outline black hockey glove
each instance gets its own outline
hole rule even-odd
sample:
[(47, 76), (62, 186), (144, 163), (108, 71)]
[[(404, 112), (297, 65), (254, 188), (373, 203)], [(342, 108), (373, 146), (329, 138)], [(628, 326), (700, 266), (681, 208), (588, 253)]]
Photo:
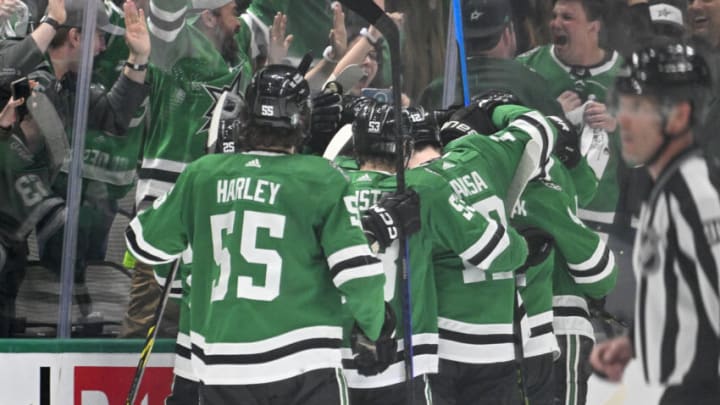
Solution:
[(363, 215), (361, 220), (363, 229), (370, 245), (373, 246), (377, 243), (378, 247), (375, 251), (387, 249), (394, 240), (398, 238), (400, 229), (406, 237), (417, 232), (420, 228), (420, 201), (416, 192), (411, 189), (407, 189), (402, 194), (392, 193), (385, 195)]
[(351, 95), (344, 95), (342, 103), (343, 103), (343, 107), (341, 123), (343, 125), (352, 123), (363, 108), (368, 105), (376, 102), (374, 99), (366, 97), (359, 97)]
[(549, 122), (554, 125), (557, 130), (557, 140), (555, 146), (554, 153), (566, 168), (575, 168), (582, 158), (580, 151), (580, 137), (572, 124), (563, 117), (553, 116), (547, 116)]
[(524, 266), (531, 267), (539, 265), (548, 258), (552, 250), (554, 239), (552, 235), (542, 229), (534, 227), (530, 227), (517, 230), (526, 241), (528, 246), (528, 256), (524, 265)]
[(397, 355), (397, 342), (395, 337), (396, 319), (394, 312), (389, 304), (385, 303), (385, 319), (380, 334), (379, 338), (375, 341), (370, 340), (362, 331), (356, 322), (351, 333), (351, 346), (355, 365), (359, 374), (366, 376), (370, 376), (378, 374), (386, 370), (390, 365), (394, 363)]
[(515, 271), (516, 277), (516, 284), (520, 287), (526, 287), (526, 274), (529, 268), (540, 264), (548, 258), (552, 250), (554, 240), (553, 236), (540, 228), (528, 227), (529, 228), (518, 229), (518, 231), (525, 240), (528, 247), (528, 255), (525, 262), (520, 268)]
[(454, 139), (461, 137), (472, 131), (476, 131), (480, 134), (487, 135), (493, 134), (499, 130), (492, 121), (492, 116), (494, 109), (498, 106), (508, 104), (520, 104), (519, 99), (512, 94), (506, 91), (496, 90), (491, 90), (478, 97), (473, 98), (469, 106), (463, 108), (458, 110), (450, 116), (449, 120), (442, 126), (441, 135), (444, 144), (446, 144)]
[(322, 154), (325, 149), (332, 138), (340, 128), (343, 109), (343, 103), (342, 90), (336, 82), (330, 82), (324, 87), (323, 91), (314, 96), (312, 100), (310, 132), (311, 136), (308, 145), (313, 152)]

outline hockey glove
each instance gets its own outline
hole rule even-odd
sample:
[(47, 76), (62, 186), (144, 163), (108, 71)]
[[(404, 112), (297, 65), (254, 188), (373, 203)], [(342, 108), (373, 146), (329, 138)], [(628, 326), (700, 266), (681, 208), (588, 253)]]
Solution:
[(397, 355), (397, 342), (395, 338), (396, 320), (395, 313), (387, 302), (385, 305), (385, 319), (381, 330), (380, 335), (376, 341), (371, 341), (362, 331), (356, 322), (351, 333), (351, 347), (353, 354), (353, 358), (359, 374), (366, 376), (370, 376), (378, 374), (386, 370), (390, 365), (394, 363)]
[(351, 95), (344, 95), (342, 103), (343, 103), (343, 107), (341, 123), (343, 125), (352, 123), (360, 112), (366, 106), (376, 102), (374, 99), (366, 97), (359, 97)]
[(539, 228), (529, 227), (528, 228), (518, 229), (518, 231), (525, 240), (528, 247), (528, 255), (524, 264), (515, 271), (516, 277), (516, 282), (519, 287), (526, 287), (526, 274), (529, 268), (540, 264), (548, 258), (552, 250), (554, 239), (550, 234)]
[(512, 94), (506, 91), (496, 90), (491, 90), (478, 97), (473, 98), (470, 105), (458, 110), (450, 116), (449, 120), (442, 126), (441, 135), (444, 144), (469, 133), (475, 131), (480, 134), (487, 135), (493, 134), (499, 130), (492, 121), (492, 114), (497, 106), (509, 104), (520, 104), (519, 100)]
[(552, 235), (542, 229), (533, 227), (517, 230), (526, 241), (528, 246), (528, 256), (525, 263), (528, 267), (537, 266), (547, 259), (552, 250), (554, 239)]
[(557, 130), (557, 139), (554, 151), (555, 154), (565, 167), (570, 168), (575, 168), (582, 158), (580, 150), (580, 138), (574, 127), (569, 121), (562, 117), (554, 116), (547, 116), (549, 122), (553, 124)]
[(329, 82), (321, 92), (312, 98), (311, 119), (310, 130), (311, 136), (308, 145), (313, 152), (322, 153), (325, 149), (332, 138), (340, 128), (343, 109), (343, 103), (342, 90), (336, 82)]
[(416, 233), (420, 228), (420, 201), (416, 192), (410, 188), (401, 194), (393, 193), (385, 195), (363, 215), (361, 220), (363, 229), (370, 245), (377, 251), (381, 251), (389, 247), (392, 242), (398, 238), (400, 231), (406, 236)]

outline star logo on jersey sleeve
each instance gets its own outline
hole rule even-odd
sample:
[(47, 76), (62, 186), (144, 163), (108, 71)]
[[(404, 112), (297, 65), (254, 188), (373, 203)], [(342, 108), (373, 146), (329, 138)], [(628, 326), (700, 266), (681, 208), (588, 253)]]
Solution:
[(237, 94), (244, 94), (245, 89), (241, 87), (242, 80), (242, 72), (238, 71), (233, 78), (232, 82), (228, 85), (221, 87), (214, 86), (206, 84), (202, 84), (203, 88), (212, 99), (212, 103), (203, 115), (204, 121), (203, 125), (198, 130), (195, 134), (207, 133), (210, 127), (210, 123), (212, 118), (213, 112), (223, 92), (228, 91)]

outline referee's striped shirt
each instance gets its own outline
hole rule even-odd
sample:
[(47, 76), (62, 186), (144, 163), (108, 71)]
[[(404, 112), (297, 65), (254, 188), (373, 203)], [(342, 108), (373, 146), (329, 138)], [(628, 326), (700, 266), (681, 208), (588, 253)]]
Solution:
[(678, 157), (659, 177), (648, 200), (642, 209), (640, 227), (636, 237), (633, 261), (637, 282), (636, 321), (634, 335), (635, 355), (642, 365), (646, 381), (650, 384), (692, 387), (702, 383), (717, 385), (719, 380), (720, 314), (718, 271), (720, 263), (720, 189), (710, 181), (708, 166), (698, 151), (689, 151)]

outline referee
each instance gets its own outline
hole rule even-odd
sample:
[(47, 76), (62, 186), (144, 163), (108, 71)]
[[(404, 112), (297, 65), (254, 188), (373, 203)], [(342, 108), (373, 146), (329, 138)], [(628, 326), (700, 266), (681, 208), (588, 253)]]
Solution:
[(720, 404), (720, 304), (718, 294), (718, 265), (720, 261), (720, 189), (710, 181), (709, 167), (694, 141), (693, 128), (702, 124), (705, 99), (710, 89), (709, 71), (706, 64), (691, 47), (665, 39), (654, 41), (652, 46), (634, 53), (616, 82), (618, 118), (621, 130), (623, 159), (631, 166), (645, 166), (653, 180), (653, 188), (643, 206), (634, 248), (633, 267), (638, 282), (635, 323), (631, 336), (618, 338), (597, 345), (591, 355), (591, 365), (611, 380), (619, 381), (626, 366), (633, 356), (640, 364), (646, 385), (663, 388), (659, 404), (695, 405)]

